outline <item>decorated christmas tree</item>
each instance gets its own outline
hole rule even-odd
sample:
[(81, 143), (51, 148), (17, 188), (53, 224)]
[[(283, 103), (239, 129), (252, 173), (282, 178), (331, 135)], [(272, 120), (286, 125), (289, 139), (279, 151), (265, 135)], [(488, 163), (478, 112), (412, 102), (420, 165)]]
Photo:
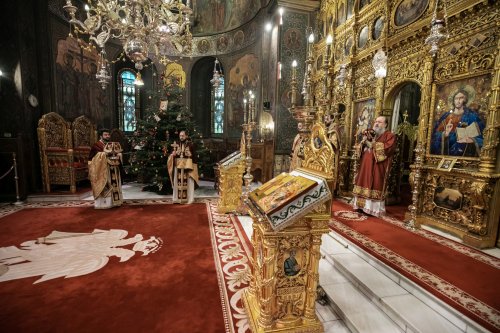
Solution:
[(187, 132), (194, 145), (200, 178), (209, 177), (213, 174), (213, 163), (210, 163), (210, 153), (203, 142), (203, 138), (192, 119), (192, 115), (182, 102), (184, 90), (175, 78), (166, 78), (162, 76), (159, 90), (149, 93), (150, 105), (146, 110), (144, 119), (138, 121), (132, 142), (134, 150), (130, 155), (128, 173), (137, 176), (138, 181), (146, 184), (143, 190), (156, 192), (162, 194), (172, 194), (172, 188), (167, 169), (167, 162), (168, 156), (172, 151), (171, 145), (175, 142), (179, 143), (179, 132), (183, 130)]

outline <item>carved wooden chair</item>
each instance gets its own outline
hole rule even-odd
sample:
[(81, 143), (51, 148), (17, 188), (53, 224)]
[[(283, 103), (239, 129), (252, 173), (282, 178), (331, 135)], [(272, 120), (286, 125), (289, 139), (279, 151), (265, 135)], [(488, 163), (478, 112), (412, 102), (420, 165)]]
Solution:
[(88, 165), (79, 162), (75, 162), (74, 155), (74, 151), (72, 147), (72, 136), (70, 124), (64, 120), (62, 116), (54, 112), (52, 112), (42, 116), (39, 121), (37, 130), (38, 134), (40, 157), (41, 162), (43, 186), (45, 191), (50, 193), (52, 185), (69, 185), (71, 193), (76, 193), (76, 182), (83, 180), (88, 178)]
[(82, 115), (78, 117), (73, 121), (72, 126), (73, 147), (74, 153), (74, 163), (86, 165), (88, 164), (88, 159), (91, 147), (97, 140), (97, 133), (94, 124), (87, 117)]

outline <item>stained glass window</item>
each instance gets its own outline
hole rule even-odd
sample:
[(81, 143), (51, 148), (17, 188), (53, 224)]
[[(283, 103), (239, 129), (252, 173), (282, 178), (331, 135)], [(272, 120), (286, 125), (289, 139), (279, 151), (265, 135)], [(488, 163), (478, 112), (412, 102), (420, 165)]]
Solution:
[(120, 72), (119, 79), (118, 89), (119, 89), (118, 93), (119, 99), (118, 103), (119, 107), (119, 119), (120, 129), (125, 132), (132, 132), (136, 130), (136, 117), (137, 113), (136, 110), (138, 106), (136, 104), (136, 89), (134, 83), (136, 76), (134, 72), (127, 69)]
[(212, 87), (212, 97), (213, 95), (212, 102), (212, 135), (222, 135), (224, 127), (224, 77), (221, 75), (219, 87)]

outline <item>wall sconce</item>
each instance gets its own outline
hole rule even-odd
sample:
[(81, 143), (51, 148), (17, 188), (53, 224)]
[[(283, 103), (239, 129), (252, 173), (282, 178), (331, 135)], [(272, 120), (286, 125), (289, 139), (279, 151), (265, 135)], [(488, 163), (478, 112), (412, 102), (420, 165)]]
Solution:
[(387, 57), (385, 53), (382, 49), (379, 49), (374, 56), (373, 61), (372, 59), (372, 64), (375, 71), (375, 77), (378, 78), (382, 78), (386, 77), (387, 73)]

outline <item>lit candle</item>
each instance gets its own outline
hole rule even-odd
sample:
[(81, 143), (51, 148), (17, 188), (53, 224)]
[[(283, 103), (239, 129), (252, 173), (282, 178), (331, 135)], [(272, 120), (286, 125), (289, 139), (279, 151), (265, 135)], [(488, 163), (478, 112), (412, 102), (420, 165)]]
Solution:
[(245, 98), (243, 99), (244, 107), (244, 122), (246, 125), (247, 121), (247, 99)]
[(249, 122), (250, 124), (253, 120), (253, 104), (253, 100), (254, 96), (252, 91), (250, 89), (249, 94)]
[(308, 56), (312, 57), (312, 45), (314, 41), (314, 35), (315, 34), (311, 33), (308, 38)]
[(328, 59), (330, 54), (331, 46), (333, 42), (333, 38), (330, 34), (327, 36), (326, 43), (326, 58)]

